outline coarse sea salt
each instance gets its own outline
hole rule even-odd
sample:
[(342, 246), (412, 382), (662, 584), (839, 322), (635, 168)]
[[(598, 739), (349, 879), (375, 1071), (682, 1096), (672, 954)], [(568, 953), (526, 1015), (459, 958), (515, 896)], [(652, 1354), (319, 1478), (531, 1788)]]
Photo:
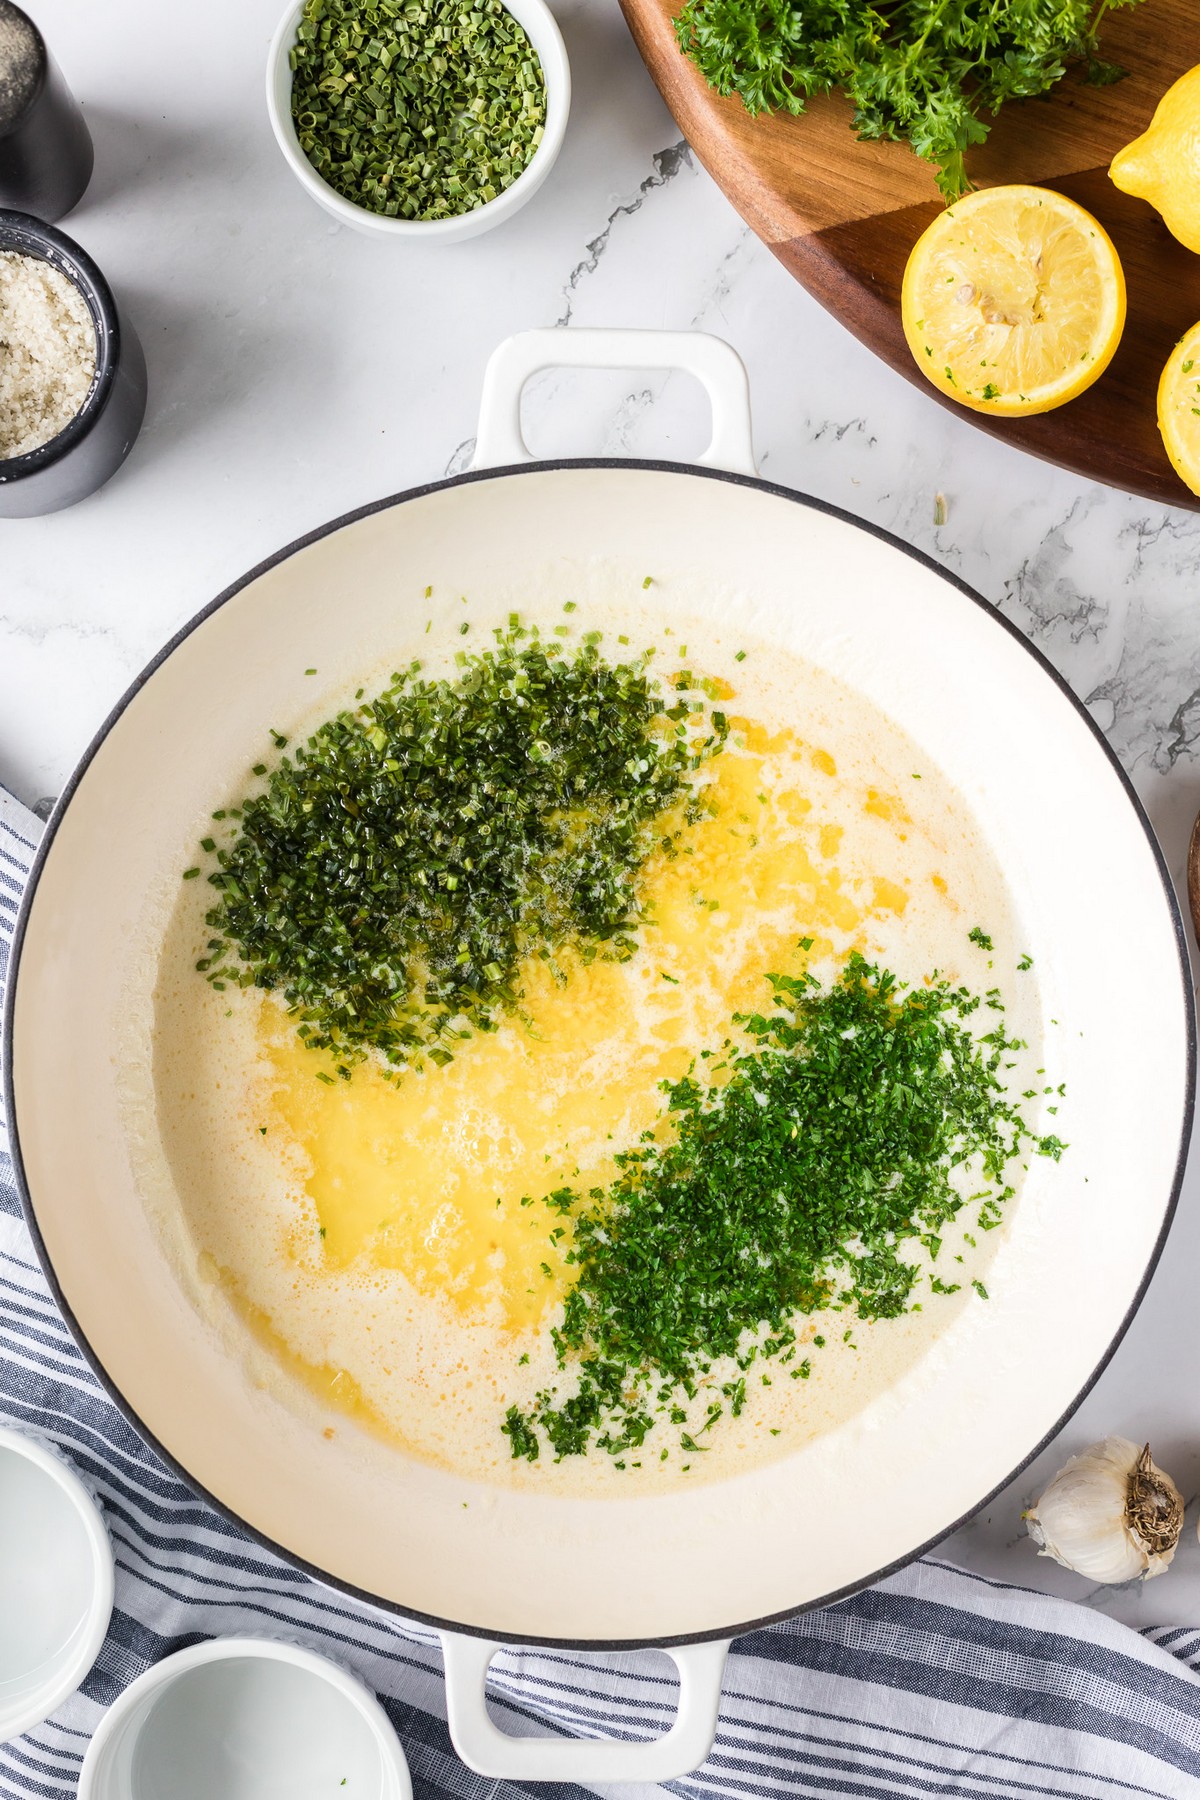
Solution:
[(72, 281), (49, 262), (14, 251), (0, 251), (0, 459), (8, 460), (31, 452), (56, 437), (79, 411), (91, 387), (96, 369), (96, 334), (86, 300)]

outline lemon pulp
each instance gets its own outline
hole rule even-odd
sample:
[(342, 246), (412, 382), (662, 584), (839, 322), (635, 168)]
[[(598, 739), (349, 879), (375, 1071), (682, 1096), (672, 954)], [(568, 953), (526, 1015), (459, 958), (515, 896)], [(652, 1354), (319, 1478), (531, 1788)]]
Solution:
[(1125, 319), (1125, 283), (1116, 250), (1098, 222), (1078, 204), (1050, 190), (1022, 185), (974, 191), (939, 215), (914, 246), (905, 271), (901, 314), (908, 345), (927, 379), (945, 395), (974, 410), (1015, 417), (1049, 410), (1080, 394), (1104, 371), (1119, 342)]

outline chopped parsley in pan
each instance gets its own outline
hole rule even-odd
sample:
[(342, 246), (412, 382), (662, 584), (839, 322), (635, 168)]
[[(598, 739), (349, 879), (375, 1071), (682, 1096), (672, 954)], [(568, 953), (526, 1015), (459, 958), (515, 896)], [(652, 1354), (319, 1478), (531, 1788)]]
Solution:
[[(511, 1407), (503, 1427), (515, 1456), (536, 1460), (544, 1444), (558, 1457), (584, 1453), (593, 1442), (616, 1457), (639, 1447), (659, 1419), (684, 1427), (678, 1442), (688, 1454), (704, 1450), (703, 1436), (723, 1413), (743, 1410), (746, 1374), (754, 1362), (777, 1357), (780, 1377), (807, 1378), (810, 1364), (798, 1361), (798, 1321), (832, 1308), (869, 1321), (906, 1312), (926, 1275), (904, 1251), (922, 1245), (936, 1261), (942, 1228), (967, 1205), (951, 1174), (966, 1162), (978, 1176), (979, 1225), (991, 1230), (1012, 1190), (1005, 1172), (1023, 1149), (1059, 1157), (1060, 1141), (1034, 1138), (1002, 1087), (999, 1067), (1013, 1045), (999, 1025), (978, 1037), (966, 1023), (984, 1002), (938, 979), (909, 989), (855, 953), (832, 986), (813, 977), (769, 976), (776, 1006), (769, 1014), (736, 1017), (749, 1042), (739, 1049), (730, 1041), (703, 1069), (665, 1087), (666, 1111), (637, 1147), (617, 1156), (618, 1176), (609, 1188), (555, 1190), (545, 1203), (570, 1222), (573, 1279), (554, 1341), (559, 1367), (578, 1376), (577, 1385), (543, 1390), (527, 1410)], [(717, 1359), (733, 1359), (741, 1375), (715, 1386)], [(930, 1275), (933, 1292), (950, 1293), (956, 1287)]]

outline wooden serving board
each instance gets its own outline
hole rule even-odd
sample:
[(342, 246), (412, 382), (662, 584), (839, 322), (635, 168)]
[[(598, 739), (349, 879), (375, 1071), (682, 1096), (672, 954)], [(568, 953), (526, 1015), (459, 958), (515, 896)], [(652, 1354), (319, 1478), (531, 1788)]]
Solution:
[[(1131, 72), (1113, 87), (1091, 88), (1072, 70), (1049, 96), (1004, 106), (986, 144), (967, 158), (972, 178), (980, 187), (1015, 181), (1053, 186), (1099, 217), (1118, 247), (1128, 285), (1128, 315), (1123, 340), (1108, 370), (1086, 394), (1051, 413), (1022, 420), (994, 420), (960, 407), (961, 416), (1033, 453), (1089, 477), (1165, 503), (1200, 510), (1200, 502), (1173, 473), (1156, 425), (1156, 385), (1172, 344), (1200, 317), (1200, 257), (1178, 244), (1149, 204), (1119, 192), (1106, 175), (1113, 154), (1146, 127), (1164, 90), (1200, 58), (1200, 11), (1195, 0), (1146, 0), (1135, 8), (1108, 16), (1101, 36), (1102, 54)], [(688, 143), (750, 226), (812, 294), (874, 351), (942, 404), (953, 406), (922, 378), (906, 346), (900, 323), (900, 283), (911, 246), (942, 206), (931, 171), (905, 145), (861, 143), (852, 135), (850, 106), (839, 94), (814, 99), (803, 116), (749, 116), (738, 98), (720, 98), (678, 49), (672, 22), (681, 0), (620, 0), (641, 54)]]

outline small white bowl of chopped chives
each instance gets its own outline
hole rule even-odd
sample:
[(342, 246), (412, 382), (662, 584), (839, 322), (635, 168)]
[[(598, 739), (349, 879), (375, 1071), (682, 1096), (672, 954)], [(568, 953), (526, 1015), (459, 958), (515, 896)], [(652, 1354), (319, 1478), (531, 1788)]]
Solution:
[(338, 221), (372, 235), (427, 242), (451, 242), (481, 234), (513, 215), (540, 189), (561, 148), (570, 104), (570, 71), (561, 33), (545, 0), (331, 0), (302, 0), (288, 8), (272, 40), (267, 69), (267, 106), (276, 141), (301, 185)]

